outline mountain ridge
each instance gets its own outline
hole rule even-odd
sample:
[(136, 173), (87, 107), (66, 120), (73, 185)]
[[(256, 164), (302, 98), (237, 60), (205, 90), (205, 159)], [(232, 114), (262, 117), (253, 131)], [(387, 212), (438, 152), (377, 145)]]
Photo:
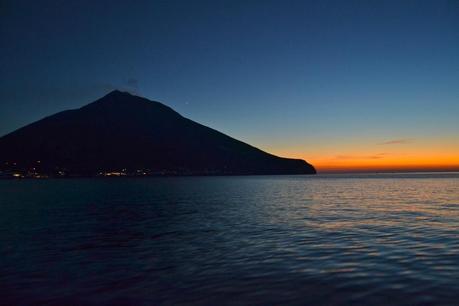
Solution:
[(315, 174), (315, 168), (303, 160), (278, 157), (183, 116), (163, 103), (115, 90), (95, 101), (76, 109), (59, 112), (18, 129), (0, 138), (0, 170), (30, 172), (30, 169), (37, 168), (46, 175), (58, 173), (75, 176), (92, 176), (109, 172), (139, 172), (149, 174), (195, 175), (280, 174)]

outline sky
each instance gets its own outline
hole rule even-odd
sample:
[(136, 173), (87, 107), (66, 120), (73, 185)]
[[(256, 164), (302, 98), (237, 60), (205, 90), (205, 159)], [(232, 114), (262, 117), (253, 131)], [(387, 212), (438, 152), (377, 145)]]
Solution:
[(250, 0), (246, 1), (39, 1), (1, 0), (0, 8), (0, 135), (4, 135), (24, 125), (59, 111), (81, 107), (115, 89), (125, 90), (169, 105), (184, 116), (272, 153), (287, 157), (303, 158), (315, 165), (319, 172), (352, 171), (459, 170), (459, 1), (287, 1)]

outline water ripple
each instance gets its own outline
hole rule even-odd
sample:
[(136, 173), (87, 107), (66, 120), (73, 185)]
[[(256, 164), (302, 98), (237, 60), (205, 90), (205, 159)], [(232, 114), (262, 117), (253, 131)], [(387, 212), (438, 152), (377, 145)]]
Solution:
[(457, 305), (459, 297), (459, 174), (383, 174), (377, 175), (223, 177), (88, 180), (0, 181), (0, 295), (2, 304), (11, 305), (306, 305)]

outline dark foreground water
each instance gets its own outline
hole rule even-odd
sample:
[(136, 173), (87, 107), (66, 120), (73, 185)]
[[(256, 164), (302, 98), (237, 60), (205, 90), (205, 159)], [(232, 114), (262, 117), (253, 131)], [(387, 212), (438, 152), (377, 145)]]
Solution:
[(0, 181), (0, 305), (177, 305), (186, 304), (209, 305), (459, 305), (459, 174), (385, 174), (381, 175), (208, 177), (130, 179), (97, 179)]

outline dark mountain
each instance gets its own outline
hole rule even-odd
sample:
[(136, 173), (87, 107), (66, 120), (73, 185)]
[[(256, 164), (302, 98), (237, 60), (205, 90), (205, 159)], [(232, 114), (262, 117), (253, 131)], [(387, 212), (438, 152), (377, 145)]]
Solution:
[(114, 172), (160, 174), (315, 174), (315, 168), (303, 160), (277, 157), (188, 119), (183, 117), (172, 109), (160, 103), (119, 91), (114, 91), (100, 99), (79, 109), (60, 112), (31, 124), (0, 138), (0, 161), (4, 171), (36, 172), (51, 175), (56, 174), (92, 176), (99, 173)]

